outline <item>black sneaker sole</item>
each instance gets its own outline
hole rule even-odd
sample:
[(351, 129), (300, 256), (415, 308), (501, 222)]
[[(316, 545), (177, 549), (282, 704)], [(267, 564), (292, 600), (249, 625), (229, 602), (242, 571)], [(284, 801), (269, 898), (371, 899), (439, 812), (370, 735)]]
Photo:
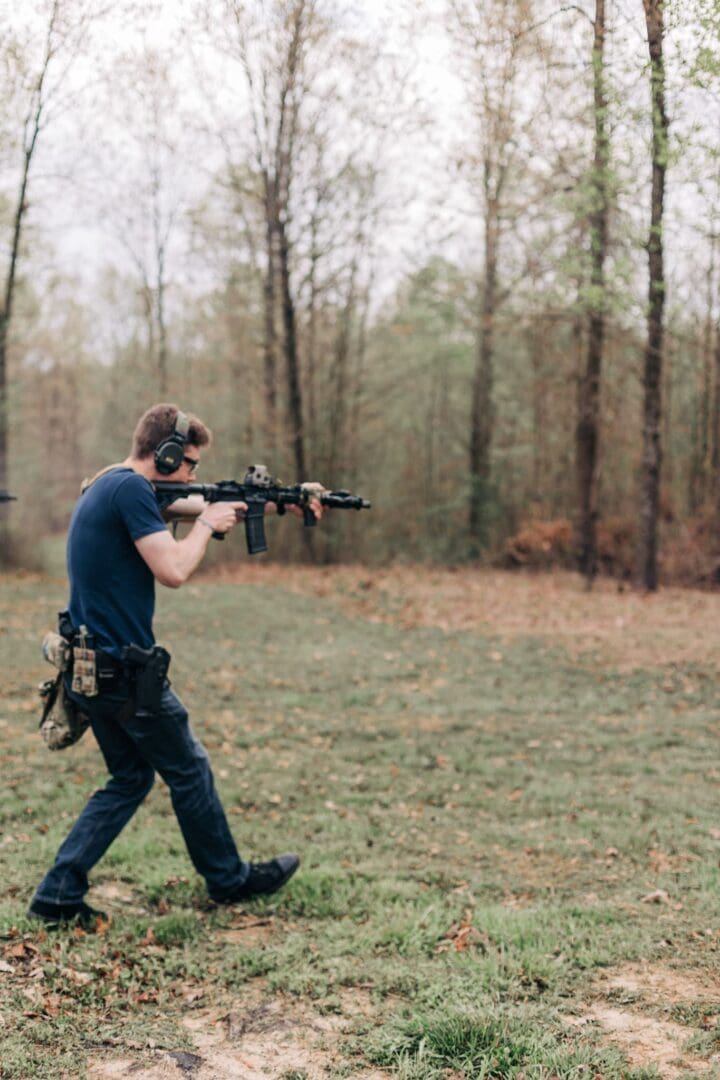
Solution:
[[(242, 886), (227, 897), (219, 898), (213, 898), (214, 903), (220, 905), (229, 905), (251, 900), (260, 897), (272, 895), (281, 889), (292, 877), (300, 866), (300, 859), (295, 855), (295, 861), (289, 864), (282, 875), (271, 887), (255, 888), (251, 886)], [(280, 858), (287, 858), (286, 855)]]
[(53, 905), (41, 904), (44, 911), (40, 909), (40, 901), (30, 906), (27, 912), (27, 916), (42, 923), (45, 928), (50, 930), (77, 927), (91, 931), (97, 929), (98, 922), (109, 922), (107, 914), (101, 911), (89, 908), (77, 910), (59, 908), (53, 911)]

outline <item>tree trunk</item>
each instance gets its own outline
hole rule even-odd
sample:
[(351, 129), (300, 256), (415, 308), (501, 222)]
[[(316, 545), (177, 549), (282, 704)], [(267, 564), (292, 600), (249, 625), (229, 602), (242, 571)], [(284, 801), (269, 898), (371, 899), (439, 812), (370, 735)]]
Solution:
[(433, 357), (429, 378), (429, 383), (426, 404), (424, 455), (424, 473), (423, 496), (424, 505), (429, 508), (435, 506), (435, 480), (438, 456), (437, 445), (439, 438), (439, 429), (437, 413), (440, 394), (440, 363)]
[(306, 345), (305, 383), (307, 398), (307, 427), (312, 459), (317, 462), (318, 452), (318, 433), (316, 400), (317, 364), (316, 354), (318, 314), (317, 308), (319, 292), (317, 281), (318, 262), (320, 257), (317, 238), (320, 209), (320, 196), (316, 195), (316, 203), (309, 226), (310, 246), (308, 281), (309, 298), (308, 303)]
[[(494, 373), (493, 369), (499, 235), (499, 203), (495, 197), (487, 197), (486, 208), (483, 299), (480, 316), (480, 330), (475, 373), (472, 386), (469, 471), (470, 471), (469, 550), (471, 556), (477, 557), (487, 537), (487, 499), (490, 474), (490, 451), (494, 422), (493, 389)], [(489, 186), (490, 164), (486, 162), (486, 192)]]
[[(9, 320), (3, 311), (0, 315), (0, 490), (6, 490), (8, 482), (8, 389), (7, 366), (7, 343)], [(0, 513), (0, 551), (5, 548), (5, 533), (4, 508)]]
[(703, 324), (698, 334), (698, 366), (700, 373), (696, 414), (694, 446), (689, 487), (690, 505), (690, 515), (696, 515), (706, 503), (708, 489), (708, 481), (714, 474), (711, 463), (714, 457), (718, 434), (716, 417), (717, 399), (712, 407), (713, 397), (713, 363), (715, 352), (713, 345), (713, 335), (714, 331), (713, 310), (715, 291), (715, 252), (716, 238), (714, 234), (711, 238), (711, 257), (708, 278), (707, 309)]
[(370, 304), (374, 281), (372, 277), (365, 288), (359, 315), (359, 329), (354, 368), (352, 373), (349, 404), (348, 443), (347, 461), (348, 465), (348, 480), (352, 489), (359, 474), (360, 460), (360, 435), (363, 386), (370, 312)]
[[(339, 324), (335, 338), (334, 353), (329, 375), (330, 390), (329, 409), (329, 434), (327, 463), (323, 475), (323, 481), (333, 488), (340, 480), (340, 486), (344, 486), (347, 469), (347, 454), (349, 445), (348, 398), (350, 379), (350, 356), (352, 344), (352, 332), (356, 302), (357, 254), (351, 268), (350, 279), (344, 306), (339, 316)], [(323, 535), (324, 540), (323, 561), (328, 564), (336, 560), (340, 534), (335, 530), (325, 529)]]
[(544, 369), (543, 361), (546, 345), (545, 325), (541, 314), (530, 320), (527, 335), (527, 345), (529, 354), (532, 380), (533, 444), (532, 484), (535, 498), (541, 492), (545, 475), (545, 464), (544, 441), (546, 434), (547, 409), (546, 404), (547, 391), (543, 381)]
[(284, 344), (288, 398), (288, 415), (296, 478), (299, 483), (306, 480), (302, 398), (297, 341), (296, 314), (291, 288), (289, 262), (289, 247), (285, 225), (282, 219), (278, 225), (278, 257), (280, 273), (284, 335)]
[(601, 375), (605, 333), (605, 263), (607, 251), (609, 145), (606, 126), (607, 100), (605, 85), (605, 0), (596, 0), (592, 62), (593, 71), (595, 135), (593, 170), (591, 187), (592, 203), (590, 222), (591, 268), (591, 307), (589, 320), (586, 368), (579, 385), (578, 416), (576, 431), (576, 468), (578, 491), (578, 518), (577, 533), (578, 567), (590, 589), (597, 572), (597, 489)]
[(274, 452), (276, 444), (277, 426), (276, 326), (276, 294), (275, 290), (276, 274), (274, 213), (271, 196), (266, 192), (265, 201), (266, 229), (265, 233), (266, 251), (266, 268), (263, 286), (264, 320), (263, 355), (263, 368), (265, 411), (265, 428), (268, 452)]
[[(22, 174), (13, 224), (12, 237), (2, 308), (0, 312), (0, 490), (7, 490), (9, 471), (8, 350), (9, 332), (15, 294), (22, 228), (27, 207), (27, 190), (31, 165), (39, 133), (43, 108), (42, 88), (49, 59), (49, 43), (48, 56), (38, 84), (38, 99), (34, 113), (26, 122), (26, 134), (29, 128), (30, 140), (25, 142)], [(0, 562), (9, 549), (9, 536), (7, 508), (9, 504), (3, 504), (0, 508)]]
[(331, 483), (335, 482), (333, 478), (342, 479), (346, 466), (346, 454), (348, 443), (347, 417), (348, 409), (348, 372), (353, 321), (355, 313), (356, 297), (357, 255), (351, 267), (348, 289), (336, 336), (333, 360), (330, 376), (331, 380), (331, 406), (329, 424), (328, 478)]
[(652, 171), (651, 222), (648, 243), (649, 277), (649, 294), (644, 376), (643, 446), (640, 505), (639, 581), (647, 591), (657, 590), (657, 535), (662, 449), (661, 444), (663, 329), (665, 293), (663, 246), (663, 212), (668, 143), (668, 121), (665, 108), (665, 75), (663, 53), (664, 21), (662, 0), (643, 0), (645, 12), (651, 68), (652, 138)]
[(714, 373), (710, 430), (710, 469), (712, 480), (712, 497), (716, 502), (720, 491), (720, 323), (714, 327), (714, 335), (712, 345), (712, 357)]
[[(43, 60), (24, 125), (23, 138), (23, 163), (20, 187), (15, 208), (7, 273), (4, 284), (3, 306), (0, 310), (0, 489), (7, 488), (9, 461), (8, 370), (8, 351), (9, 333), (15, 293), (22, 230), (27, 207), (27, 193), (30, 171), (42, 124), (45, 107), (45, 94), (44, 89), (49, 67), (53, 56), (55, 32), (59, 9), (59, 0), (52, 0), (46, 34)], [(0, 563), (9, 548), (9, 534), (6, 511), (0, 509)]]
[(164, 271), (161, 263), (158, 280), (157, 293), (158, 350), (158, 377), (159, 395), (163, 401), (167, 397), (168, 385), (168, 358), (167, 329), (165, 315), (165, 283), (163, 275)]
[(156, 365), (156, 328), (153, 290), (146, 271), (139, 262), (138, 264), (142, 277), (141, 293), (147, 332), (147, 362), (148, 372), (152, 373)]
[[(720, 490), (720, 420), (717, 413), (720, 402), (720, 325), (715, 318), (715, 305), (718, 298), (717, 269), (718, 230), (717, 213), (712, 213), (710, 220), (710, 257), (707, 278), (706, 312), (700, 336), (700, 356), (701, 376), (697, 411), (698, 417), (698, 434), (695, 464), (690, 486), (691, 498), (691, 513), (695, 514), (710, 501), (717, 509)], [(715, 186), (720, 185), (720, 168), (715, 174)]]
[(157, 275), (155, 303), (155, 311), (157, 322), (157, 333), (158, 337), (157, 348), (158, 383), (159, 394), (161, 400), (166, 400), (168, 389), (168, 349), (165, 304), (166, 283), (165, 276), (165, 240), (161, 237), (159, 208), (156, 201), (154, 216), (154, 228), (156, 271)]

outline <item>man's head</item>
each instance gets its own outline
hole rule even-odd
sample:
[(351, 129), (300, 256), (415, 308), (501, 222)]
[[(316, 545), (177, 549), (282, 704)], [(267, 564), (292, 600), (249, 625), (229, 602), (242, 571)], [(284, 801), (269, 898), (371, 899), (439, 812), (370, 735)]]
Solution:
[[(180, 464), (172, 475), (188, 473), (192, 473), (199, 458), (198, 449), (211, 445), (212, 433), (201, 420), (191, 414), (185, 414), (188, 424), (187, 434), (183, 437), (177, 438), (177, 427), (178, 415), (183, 415), (175, 404), (161, 403), (150, 407), (138, 421), (133, 437), (131, 456), (149, 465), (153, 463), (157, 448), (164, 442), (175, 439), (183, 449), (195, 448), (194, 452), (183, 454)], [(157, 478), (163, 478), (160, 473)]]

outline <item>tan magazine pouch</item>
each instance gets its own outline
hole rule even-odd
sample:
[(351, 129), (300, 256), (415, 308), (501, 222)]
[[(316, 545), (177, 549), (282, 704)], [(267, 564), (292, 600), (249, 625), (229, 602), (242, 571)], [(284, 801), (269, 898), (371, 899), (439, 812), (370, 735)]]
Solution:
[(98, 694), (96, 662), (96, 655), (95, 650), (87, 647), (87, 640), (88, 632), (86, 626), (80, 626), (79, 631), (79, 645), (73, 647), (72, 680), (72, 691), (87, 697), (92, 697)]

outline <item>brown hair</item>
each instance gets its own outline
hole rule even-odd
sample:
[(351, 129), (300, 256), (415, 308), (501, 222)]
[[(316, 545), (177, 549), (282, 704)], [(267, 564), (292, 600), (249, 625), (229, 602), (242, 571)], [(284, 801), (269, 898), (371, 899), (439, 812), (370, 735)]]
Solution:
[[(132, 456), (139, 459), (143, 459), (153, 455), (158, 445), (173, 434), (179, 410), (178, 405), (167, 403), (159, 403), (149, 408), (142, 416), (138, 422), (133, 435)], [(202, 421), (190, 413), (186, 413), (189, 423), (187, 445), (202, 447), (210, 445), (212, 438), (212, 433)]]

